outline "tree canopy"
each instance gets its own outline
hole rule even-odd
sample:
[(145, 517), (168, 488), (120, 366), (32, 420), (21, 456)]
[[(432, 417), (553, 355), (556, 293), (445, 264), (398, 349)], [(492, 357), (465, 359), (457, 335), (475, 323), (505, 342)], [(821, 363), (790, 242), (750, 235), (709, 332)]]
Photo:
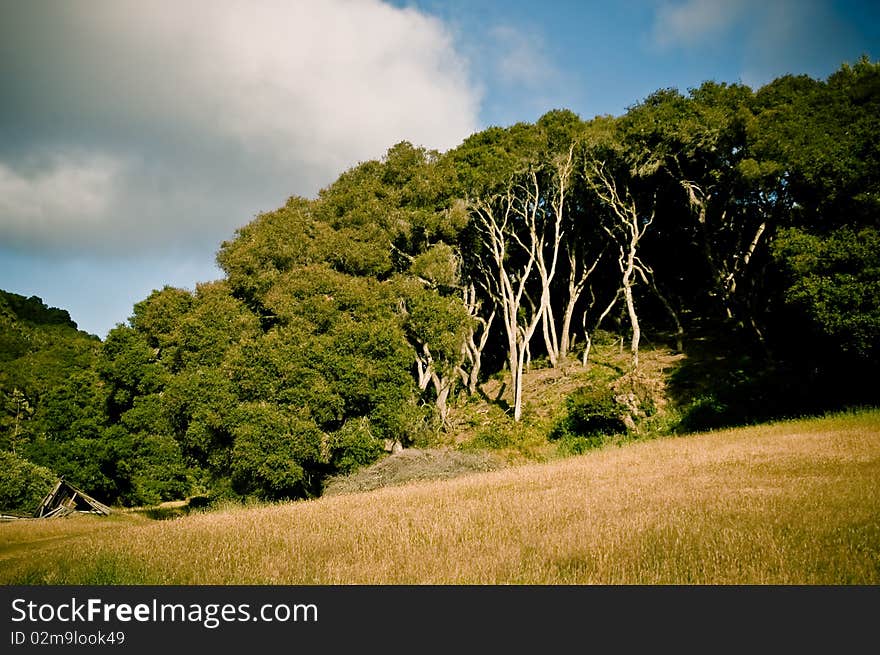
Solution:
[(662, 88), (620, 115), (583, 119), (567, 109), (551, 110), (534, 123), (484, 129), (444, 154), (401, 141), (379, 158), (355, 165), (311, 199), (296, 197), (238, 229), (216, 254), (224, 278), (198, 284), (193, 290), (165, 287), (136, 304), (128, 321), (113, 328), (104, 341), (78, 331), (67, 312), (12, 293), (0, 292), (0, 449), (53, 471), (106, 500), (138, 505), (199, 493), (298, 499), (318, 495), (327, 476), (371, 463), (391, 448), (426, 442), (446, 427), (450, 405), (475, 393), (487, 376), (506, 371), (515, 389), (511, 420), (521, 418), (523, 368), (536, 358), (560, 367), (572, 356), (586, 364), (595, 331), (606, 329), (629, 341), (635, 371), (643, 334), (681, 350), (708, 330), (744, 344), (764, 372), (809, 380), (813, 390), (785, 407), (792, 412), (821, 408), (825, 389), (827, 404), (872, 401), (857, 377), (880, 361), (880, 67), (866, 57), (823, 80), (786, 75), (755, 91), (744, 85), (709, 82), (686, 92)]

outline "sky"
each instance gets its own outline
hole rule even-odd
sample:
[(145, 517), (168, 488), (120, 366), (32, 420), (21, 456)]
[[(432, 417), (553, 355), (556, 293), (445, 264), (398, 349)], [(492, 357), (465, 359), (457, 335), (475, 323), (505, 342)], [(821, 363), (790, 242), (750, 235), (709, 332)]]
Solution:
[(214, 261), (218, 247), (259, 214), (279, 207), (292, 195), (312, 197), (357, 162), (379, 158), (400, 140), (444, 151), (485, 127), (535, 120), (551, 109), (568, 108), (586, 119), (602, 114), (620, 115), (657, 89), (673, 87), (685, 92), (707, 80), (761, 86), (784, 74), (805, 74), (821, 79), (863, 55), (880, 59), (880, 2), (833, 0), (404, 0), (56, 0), (0, 0), (0, 288), (67, 309), (80, 328), (101, 337), (131, 316), (133, 305), (165, 285), (188, 288), (223, 276)]

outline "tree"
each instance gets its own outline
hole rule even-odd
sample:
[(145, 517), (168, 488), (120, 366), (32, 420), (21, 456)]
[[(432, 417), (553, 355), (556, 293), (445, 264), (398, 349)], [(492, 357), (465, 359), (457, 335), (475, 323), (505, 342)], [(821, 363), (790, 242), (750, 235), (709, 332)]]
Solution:
[[(602, 247), (595, 247), (600, 240), (594, 232), (594, 206), (586, 200), (586, 191), (581, 184), (578, 159), (582, 154), (582, 146), (589, 128), (575, 113), (565, 110), (553, 110), (543, 115), (535, 124), (546, 143), (539, 156), (543, 166), (541, 205), (549, 209), (555, 236), (549, 242), (549, 257), (553, 274), (547, 276), (543, 253), (539, 256), (538, 267), (541, 277), (544, 312), (542, 330), (549, 360), (554, 367), (566, 359), (572, 344), (572, 321), (575, 310), (601, 258)], [(554, 285), (555, 269), (560, 265), (564, 280)], [(561, 308), (561, 322), (556, 318)]]
[[(682, 319), (733, 347), (741, 330), (746, 336), (734, 373), (714, 381), (730, 415), (754, 417), (757, 400), (771, 396), (787, 412), (859, 399), (843, 381), (878, 364), (880, 221), (880, 65), (863, 58), (823, 80), (789, 74), (754, 92), (746, 86), (708, 82), (683, 94), (671, 88), (657, 91), (619, 117), (597, 117), (586, 123), (569, 110), (551, 110), (534, 123), (484, 129), (444, 154), (402, 142), (344, 172), (313, 199), (295, 197), (237, 230), (216, 255), (225, 277), (187, 290), (165, 286), (135, 304), (129, 321), (112, 329), (104, 342), (78, 331), (66, 310), (47, 307), (40, 299), (0, 291), (0, 445), (110, 501), (144, 503), (197, 493), (270, 498), (306, 497), (318, 492), (325, 477), (373, 462), (384, 449), (427, 440), (453, 409), (458, 388), (473, 394), (487, 374), (510, 368), (514, 421), (523, 419), (523, 375), (534, 353), (558, 367), (573, 349), (578, 313), (582, 315), (585, 366), (595, 331), (608, 317), (631, 329), (630, 356), (636, 370), (643, 334), (672, 319), (681, 350), (685, 334)], [(767, 390), (797, 379), (799, 405)], [(600, 390), (597, 403), (614, 402)]]
[(312, 471), (321, 458), (322, 433), (311, 419), (300, 417), (277, 406), (266, 403), (247, 403), (240, 406), (233, 433), (235, 438), (231, 459), (231, 479), (234, 490), (243, 495), (255, 494), (264, 498), (299, 498), (314, 495), (320, 490), (319, 478), (313, 476)]
[(295, 266), (314, 264), (325, 260), (329, 247), (330, 226), (315, 217), (315, 202), (295, 195), (289, 199), (284, 206), (274, 211), (261, 214), (251, 222), (237, 230), (234, 238), (222, 243), (217, 255), (218, 266), (224, 271), (226, 282), (231, 286), (233, 294), (242, 300), (259, 314), (262, 298), (279, 276)]
[[(658, 91), (630, 110), (620, 121), (627, 161), (634, 176), (654, 189), (664, 207), (658, 217), (657, 231), (668, 235), (662, 249), (680, 254), (684, 248), (690, 250), (687, 257), (666, 258), (667, 279), (687, 281), (678, 294), (695, 299), (706, 296), (730, 320), (738, 313), (737, 294), (749, 272), (749, 263), (766, 227), (755, 226), (745, 213), (741, 194), (744, 187), (738, 166), (747, 156), (745, 127), (750, 119), (751, 90), (744, 86), (706, 82), (686, 97), (672, 89)], [(677, 327), (680, 350), (683, 331), (677, 313), (666, 299), (666, 294), (658, 294)]]
[[(528, 187), (534, 194), (527, 202), (550, 209), (543, 209), (542, 232), (550, 231), (549, 237), (542, 233), (535, 255), (536, 265), (541, 285), (540, 304), (542, 330), (548, 357), (553, 367), (557, 367), (561, 354), (560, 335), (557, 330), (552, 292), (564, 236), (565, 212), (574, 172), (574, 144), (571, 143), (566, 154), (561, 154), (554, 158), (548, 184), (550, 188), (546, 194), (550, 197), (542, 199), (540, 185), (536, 171), (532, 171), (535, 184)], [(577, 283), (572, 284), (571, 276), (575, 274), (575, 268), (570, 266), (569, 293), (576, 292)], [(570, 325), (570, 315), (566, 315), (567, 321)], [(530, 226), (530, 230), (539, 228)]]
[(11, 423), (11, 434), (8, 440), (9, 449), (14, 455), (16, 452), (16, 448), (20, 441), (23, 430), (22, 428), (23, 424), (26, 420), (30, 419), (34, 412), (23, 392), (16, 387), (12, 391), (8, 398), (4, 397), (5, 404), (8, 414), (12, 416)]
[(596, 193), (609, 209), (609, 221), (602, 226), (618, 250), (618, 266), (621, 274), (619, 292), (623, 296), (629, 319), (632, 333), (630, 346), (632, 370), (638, 370), (641, 329), (634, 297), (634, 287), (640, 277), (647, 285), (654, 272), (639, 258), (639, 244), (654, 220), (656, 207), (652, 201), (650, 213), (642, 213), (638, 208), (635, 199), (626, 185), (620, 193), (616, 178), (609, 173), (604, 162), (588, 160), (585, 164), (585, 174), (591, 182)]
[(435, 290), (415, 281), (399, 283), (400, 294), (399, 309), (403, 322), (404, 330), (413, 348), (418, 386), (423, 393), (431, 384), (434, 390), (434, 403), (442, 423), (446, 424), (448, 413), (448, 400), (453, 390), (465, 360), (467, 340), (474, 330), (470, 326), (470, 315), (459, 296), (443, 296)]
[(544, 314), (543, 305), (533, 300), (529, 292), (529, 286), (533, 270), (546, 244), (547, 234), (538, 202), (538, 180), (534, 171), (529, 171), (522, 178), (512, 180), (506, 191), (498, 196), (472, 201), (476, 227), (481, 234), (489, 259), (488, 263), (483, 264), (484, 287), (499, 309), (507, 341), (507, 358), (512, 380), (514, 421), (520, 421), (522, 414), (522, 382), (530, 341)]
[(0, 451), (0, 513), (14, 512), (28, 516), (33, 514), (43, 498), (52, 488), (57, 479), (55, 473), (45, 467), (36, 465), (10, 452)]
[[(785, 300), (796, 309), (822, 338), (823, 349), (844, 355), (850, 361), (877, 362), (880, 357), (880, 230), (873, 227), (863, 227), (858, 231), (847, 227), (836, 230), (824, 238), (793, 228), (782, 231), (774, 244), (774, 254), (786, 268), (788, 275), (788, 286), (785, 291)], [(820, 359), (828, 359), (829, 353)]]
[(484, 316), (482, 309), (482, 299), (478, 296), (475, 282), (471, 282), (461, 290), (464, 307), (470, 319), (466, 324), (465, 339), (462, 346), (464, 356), (467, 366), (461, 365), (459, 370), (462, 381), (470, 394), (476, 394), (482, 367), (482, 358), (489, 339), (496, 314), (494, 304), (488, 316)]

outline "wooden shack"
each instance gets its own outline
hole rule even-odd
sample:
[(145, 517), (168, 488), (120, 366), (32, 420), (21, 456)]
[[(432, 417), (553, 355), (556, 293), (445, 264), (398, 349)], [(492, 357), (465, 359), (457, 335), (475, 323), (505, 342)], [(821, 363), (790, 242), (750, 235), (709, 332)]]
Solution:
[(67, 516), (75, 512), (109, 515), (112, 511), (109, 507), (101, 503), (61, 478), (52, 490), (42, 501), (34, 515), (37, 518), (47, 518)]

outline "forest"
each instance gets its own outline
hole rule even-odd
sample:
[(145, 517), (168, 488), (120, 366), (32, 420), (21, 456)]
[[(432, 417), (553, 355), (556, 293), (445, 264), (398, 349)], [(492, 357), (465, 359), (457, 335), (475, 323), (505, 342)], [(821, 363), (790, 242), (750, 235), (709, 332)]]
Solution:
[(134, 305), (131, 316), (101, 340), (79, 330), (66, 311), (10, 292), (0, 292), (0, 510), (25, 510), (38, 502), (46, 484), (61, 476), (106, 502), (134, 506), (200, 495), (221, 498), (299, 499), (320, 495), (329, 477), (354, 471), (402, 447), (431, 445), (449, 427), (449, 415), (494, 376), (509, 385), (502, 422), (513, 425), (529, 418), (523, 375), (535, 367), (589, 366), (596, 341), (619, 340), (629, 363), (619, 379), (633, 391), (624, 400), (599, 387), (573, 396), (546, 439), (628, 430), (648, 412), (639, 407), (640, 354), (648, 341), (686, 354), (696, 344), (717, 349), (732, 365), (696, 396), (680, 399), (680, 420), (666, 429), (678, 433), (877, 404), (873, 375), (880, 363), (880, 64), (863, 58), (822, 80), (790, 74), (756, 90), (740, 84), (707, 82), (686, 92), (662, 88), (619, 115), (583, 119), (565, 108), (548, 111), (535, 122), (484, 129), (443, 154), (401, 141), (379, 158), (353, 166), (312, 198), (296, 197), (238, 229), (216, 252), (223, 278), (184, 289), (165, 286)]

